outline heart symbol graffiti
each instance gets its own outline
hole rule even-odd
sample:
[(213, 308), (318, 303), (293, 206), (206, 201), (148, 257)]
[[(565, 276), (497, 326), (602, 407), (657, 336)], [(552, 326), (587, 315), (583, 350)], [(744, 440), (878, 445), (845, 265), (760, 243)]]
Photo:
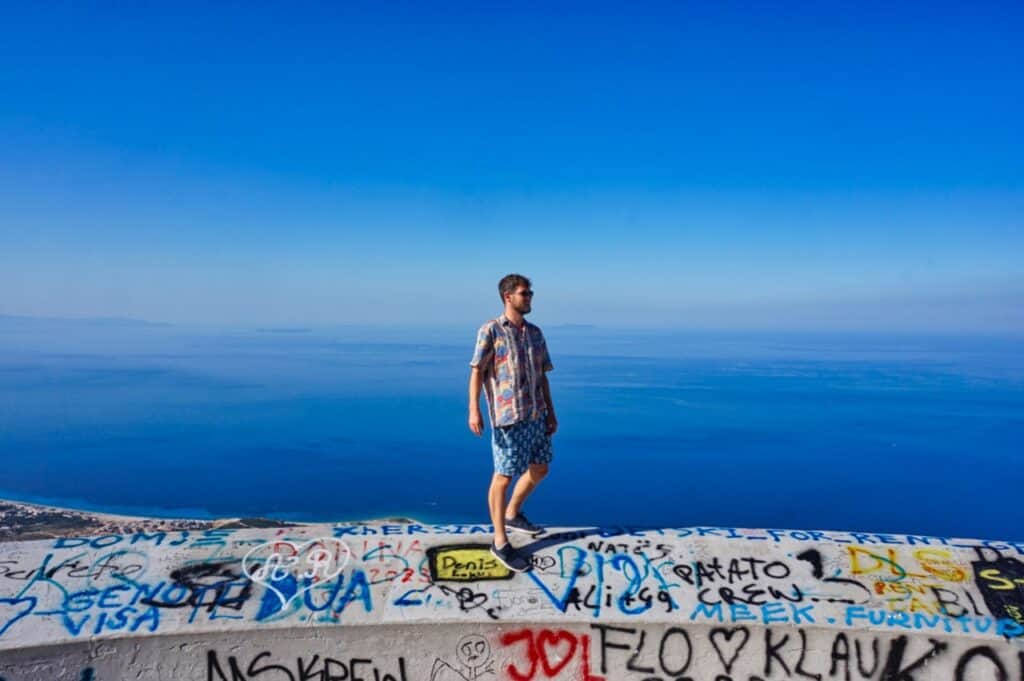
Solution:
[(37, 598), (32, 596), (20, 598), (0, 598), (0, 637), (11, 627), (17, 622), (32, 612), (37, 603)]
[(319, 584), (332, 579), (342, 572), (351, 555), (349, 547), (341, 539), (320, 537), (300, 544), (285, 540), (270, 541), (253, 548), (242, 559), (242, 570), (247, 577), (273, 591), (281, 601), (283, 609), (292, 599)]
[[(748, 630), (744, 626), (731, 629), (721, 628), (715, 628), (711, 630), (709, 637), (718, 656), (724, 667), (727, 674), (731, 674), (731, 669), (740, 652), (747, 642), (750, 635)], [(741, 635), (734, 644), (732, 640), (737, 633)], [(716, 638), (720, 638), (725, 640), (721, 643)], [(731, 654), (727, 655), (731, 648)]]
[[(575, 653), (577, 645), (577, 639), (572, 633), (562, 630), (555, 632), (548, 630), (542, 630), (537, 638), (537, 649), (544, 673), (549, 677), (553, 677), (569, 663)], [(552, 657), (561, 661), (551, 666), (550, 661)], [(565, 652), (560, 651), (564, 643)]]

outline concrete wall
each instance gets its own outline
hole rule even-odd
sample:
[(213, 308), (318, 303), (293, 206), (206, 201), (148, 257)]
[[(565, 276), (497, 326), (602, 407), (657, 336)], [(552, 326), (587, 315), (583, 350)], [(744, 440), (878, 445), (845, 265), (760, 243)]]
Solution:
[(6, 681), (38, 680), (163, 679), (295, 681), (535, 679), (765, 679), (910, 681), (916, 679), (1024, 681), (1024, 545), (880, 534), (708, 528), (633, 531), (626, 527), (559, 530), (528, 544), (534, 568), (529, 574), (511, 575), (488, 555), (489, 527), (379, 524), (319, 525), (281, 530), (219, 530), (107, 536), (0, 545), (0, 677)]

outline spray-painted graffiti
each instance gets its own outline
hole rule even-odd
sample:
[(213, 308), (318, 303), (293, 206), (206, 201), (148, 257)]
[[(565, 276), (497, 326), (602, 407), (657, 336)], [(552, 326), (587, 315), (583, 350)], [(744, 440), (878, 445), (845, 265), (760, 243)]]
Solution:
[(913, 639), (907, 635), (893, 636), (832, 632), (800, 628), (778, 633), (770, 629), (755, 630), (744, 626), (691, 630), (679, 626), (639, 627), (591, 624), (589, 633), (559, 629), (524, 629), (501, 634), (500, 641), (512, 658), (505, 665), (506, 676), (517, 681), (552, 678), (597, 679), (640, 679), (654, 681), (683, 678), (758, 679), (802, 678), (819, 681), (825, 678), (851, 680), (906, 681), (930, 677), (930, 666), (943, 665), (953, 681), (963, 681), (967, 678), (992, 678), (1007, 681), (1010, 674), (1024, 673), (1024, 655), (1007, 646), (953, 644), (933, 638)]
[(276, 658), (271, 651), (265, 650), (257, 653), (249, 658), (231, 655), (222, 661), (217, 652), (210, 650), (207, 655), (206, 676), (207, 681), (245, 681), (258, 678), (285, 678), (289, 681), (355, 681), (361, 679), (379, 681), (408, 681), (405, 658), (399, 656), (390, 670), (370, 657), (363, 658), (353, 657), (342, 659), (315, 654), (306, 658), (302, 657)]
[(578, 660), (578, 665), (581, 669), (581, 677), (583, 681), (597, 681), (589, 671), (590, 653), (590, 638), (588, 634), (578, 635), (568, 630), (539, 629), (541, 630), (524, 629), (517, 631), (503, 633), (499, 640), (503, 646), (521, 646), (521, 650), (513, 656), (524, 660), (525, 664), (521, 666), (510, 661), (505, 667), (506, 675), (515, 681), (531, 681), (538, 678), (554, 679), (569, 665)]
[[(595, 528), (551, 533), (523, 546), (533, 570), (515, 575), (499, 564), (475, 536), (490, 531), (486, 526), (433, 526), (381, 522), (377, 524), (232, 530), (182, 530), (8, 544), (0, 563), (0, 650), (55, 642), (196, 630), (228, 631), (315, 625), (399, 624), (437, 620), (464, 624), (500, 622), (514, 629), (541, 620), (567, 625), (631, 628), (654, 624), (689, 632), (696, 626), (718, 631), (707, 649), (728, 659), (742, 635), (726, 636), (733, 628), (879, 630), (912, 637), (953, 636), (995, 642), (1024, 636), (1024, 565), (1016, 544), (880, 535), (848, 535), (785, 530)], [(577, 657), (586, 644), (578, 633), (552, 641), (549, 634), (511, 641), (532, 654), (514, 666), (522, 675), (542, 674), (558, 665), (547, 653), (572, 650)], [(671, 652), (683, 646), (683, 635), (674, 632), (665, 649), (667, 668), (654, 664), (658, 675), (676, 669)], [(436, 652), (434, 657), (460, 676), (487, 674)], [(612, 641), (623, 632), (598, 629), (587, 633), (586, 647), (600, 637)], [(511, 647), (490, 639), (490, 650)]]
[[(133, 679), (181, 678), (204, 681), (477, 681), (484, 679), (520, 681), (676, 681), (680, 679), (850, 681), (989, 681), (1008, 681), (1024, 677), (1024, 652), (1006, 641), (884, 633), (865, 630), (830, 630), (813, 627), (776, 628), (753, 625), (696, 626), (685, 624), (628, 624), (596, 623), (483, 629), (476, 624), (447, 626), (395, 625), (382, 632), (380, 627), (326, 628), (318, 635), (238, 631), (232, 638), (221, 634), (214, 645), (197, 636), (187, 645), (164, 645), (159, 637), (111, 640), (102, 646), (102, 656), (84, 646), (78, 652), (62, 650), (57, 659), (48, 660), (22, 655), (19, 663), (0, 655), (0, 678), (10, 681)], [(67, 673), (88, 668), (88, 677)]]
[(462, 545), (433, 547), (427, 551), (429, 561), (431, 578), (435, 581), (462, 581), (460, 582), (511, 579), (514, 573), (500, 563), (491, 553), (487, 544), (465, 544)]
[(769, 560), (748, 556), (729, 558), (724, 564), (717, 556), (708, 561), (695, 560), (692, 564), (677, 564), (672, 571), (687, 584), (696, 588), (698, 600), (705, 604), (723, 603), (729, 605), (736, 603), (759, 606), (770, 602), (783, 601), (798, 603), (804, 601), (804, 593), (797, 584), (792, 581), (792, 570), (785, 562), (778, 560)]
[(644, 554), (618, 553), (610, 556), (603, 552), (567, 545), (557, 549), (557, 571), (552, 575), (550, 571), (532, 571), (527, 575), (547, 597), (554, 608), (563, 613), (572, 611), (598, 617), (609, 610), (627, 615), (638, 615), (656, 608), (670, 613), (679, 607), (669, 590), (681, 586), (668, 581), (660, 568), (670, 565), (671, 561), (656, 564)]
[(1024, 624), (1024, 562), (1011, 557), (1003, 557), (996, 552), (996, 556), (989, 559), (982, 559), (972, 562), (972, 568), (978, 588), (989, 611), (995, 615), (1011, 619), (1017, 623)]
[(460, 639), (456, 646), (456, 657), (458, 661), (458, 666), (454, 666), (441, 658), (436, 658), (431, 670), (430, 681), (475, 681), (486, 675), (491, 675), (495, 673), (495, 665), (490, 646), (486, 638), (478, 634), (470, 634)]

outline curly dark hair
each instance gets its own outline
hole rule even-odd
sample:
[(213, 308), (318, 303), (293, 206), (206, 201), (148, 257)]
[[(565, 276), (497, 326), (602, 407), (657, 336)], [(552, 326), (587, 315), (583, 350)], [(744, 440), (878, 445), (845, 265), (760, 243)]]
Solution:
[(520, 285), (530, 287), (531, 283), (528, 278), (520, 274), (513, 273), (507, 275), (501, 279), (498, 285), (499, 295), (503, 303), (507, 294), (511, 294), (515, 292), (516, 288)]

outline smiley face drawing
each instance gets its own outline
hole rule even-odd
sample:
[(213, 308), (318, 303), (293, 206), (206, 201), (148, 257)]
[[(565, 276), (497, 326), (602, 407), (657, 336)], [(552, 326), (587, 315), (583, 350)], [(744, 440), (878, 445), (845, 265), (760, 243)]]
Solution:
[(464, 637), (458, 643), (456, 652), (459, 660), (463, 665), (472, 669), (482, 666), (490, 659), (490, 646), (484, 637), (479, 635), (472, 634)]
[(491, 658), (490, 645), (482, 635), (471, 634), (461, 638), (456, 646), (456, 656), (463, 670), (457, 670), (446, 662), (440, 659), (436, 659), (431, 673), (430, 681), (475, 681), (485, 674), (494, 674), (494, 662)]

